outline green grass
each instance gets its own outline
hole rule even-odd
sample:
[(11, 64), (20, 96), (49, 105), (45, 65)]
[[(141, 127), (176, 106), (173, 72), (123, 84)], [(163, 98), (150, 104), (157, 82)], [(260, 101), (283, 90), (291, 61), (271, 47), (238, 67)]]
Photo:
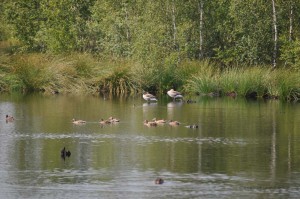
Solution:
[(207, 94), (211, 92), (220, 92), (224, 95), (231, 93), (236, 93), (238, 96), (247, 97), (245, 98), (252, 97), (278, 98), (289, 101), (299, 100), (300, 96), (300, 75), (299, 71), (295, 71), (291, 69), (280, 69), (270, 70), (270, 68), (264, 67), (246, 67), (226, 69), (219, 73), (215, 73), (211, 74), (210, 70), (192, 77), (185, 87), (189, 89), (190, 91), (202, 94)]
[(208, 60), (198, 61), (183, 60), (178, 64), (174, 64), (173, 62), (147, 65), (124, 59), (113, 60), (101, 59), (90, 54), (80, 53), (74, 53), (62, 55), (42, 54), (24, 54), (8, 55), (0, 52), (0, 92), (38, 92), (51, 93), (55, 92), (64, 93), (75, 93), (79, 94), (88, 93), (108, 92), (112, 94), (121, 94), (134, 93), (144, 91), (165, 92), (172, 87), (189, 95), (197, 94), (202, 95), (220, 94), (225, 96), (229, 93), (234, 93), (238, 96), (247, 97), (258, 97), (278, 98), (289, 101), (298, 101), (300, 97), (300, 72), (290, 69), (279, 69), (272, 70), (267, 66), (245, 67), (245, 66), (222, 69), (216, 64)]
[(277, 69), (279, 70), (270, 71), (268, 74), (265, 82), (269, 96), (272, 96), (277, 97), (283, 100), (292, 101), (296, 100), (297, 101), (299, 100), (300, 96), (300, 76), (299, 71), (290, 70), (282, 69)]

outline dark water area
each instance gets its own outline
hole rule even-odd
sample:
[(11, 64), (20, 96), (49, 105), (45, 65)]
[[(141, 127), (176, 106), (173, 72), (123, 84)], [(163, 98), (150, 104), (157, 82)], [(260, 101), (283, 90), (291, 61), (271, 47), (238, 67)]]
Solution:
[[(195, 103), (174, 102), (166, 96), (161, 96), (157, 103), (145, 103), (141, 96), (117, 97), (89, 96), (75, 96), (11, 95), (1, 94), (0, 99), (0, 177), (0, 198), (168, 198), (298, 198), (300, 193), (300, 103), (284, 103), (276, 100), (264, 101), (249, 101), (244, 99), (192, 97)], [(154, 127), (148, 127), (143, 124), (144, 119), (152, 120), (153, 118), (180, 121), (180, 126), (172, 126), (165, 124)], [(119, 123), (106, 125), (99, 125), (100, 118), (106, 119), (111, 116), (121, 119)], [(71, 151), (71, 156), (64, 159), (60, 157), (60, 152), (63, 147)], [(87, 124), (79, 125), (71, 124), (73, 118), (85, 120)], [(15, 121), (6, 122), (5, 118), (6, 114), (15, 116)], [(160, 185), (153, 183), (157, 177), (164, 178), (164, 183)], [(198, 128), (188, 128), (184, 126), (198, 124)]]

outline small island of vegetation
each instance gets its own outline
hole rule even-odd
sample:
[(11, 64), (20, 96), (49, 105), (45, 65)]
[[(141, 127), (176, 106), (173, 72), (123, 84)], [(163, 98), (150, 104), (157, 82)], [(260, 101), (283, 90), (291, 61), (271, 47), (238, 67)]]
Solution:
[(0, 92), (34, 92), (57, 93), (89, 93), (108, 92), (116, 94), (151, 92), (164, 93), (172, 87), (187, 94), (219, 96), (239, 96), (255, 98), (269, 98), (297, 102), (300, 98), (300, 27), (298, 22), (300, 18), (300, 2), (295, 0), (285, 1), (259, 1), (247, 0), (241, 1), (199, 0), (195, 1), (165, 0), (152, 1), (148, 0), (121, 1), (107, 0), (50, 0), (19, 0), (5, 1), (0, 6)]

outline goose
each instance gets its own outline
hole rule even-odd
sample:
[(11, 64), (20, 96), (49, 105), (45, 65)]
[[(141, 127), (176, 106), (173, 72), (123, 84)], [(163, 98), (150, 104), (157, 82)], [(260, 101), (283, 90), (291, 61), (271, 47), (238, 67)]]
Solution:
[(161, 178), (156, 178), (155, 180), (155, 184), (163, 184), (164, 182), (165, 181)]
[(166, 123), (166, 120), (162, 119), (158, 120), (155, 118), (153, 118), (152, 121), (158, 124), (162, 124)]
[(110, 120), (106, 120), (102, 119), (98, 122), (101, 124), (111, 124), (111, 121)]
[(87, 121), (81, 120), (75, 120), (73, 117), (72, 122), (74, 124), (85, 124), (86, 122)]
[(147, 102), (156, 101), (154, 102), (158, 101), (155, 96), (147, 92), (144, 92), (143, 95), (143, 99), (147, 101)]
[(173, 90), (175, 89), (170, 89), (172, 90), (167, 91), (167, 94), (171, 97), (172, 97), (175, 102), (176, 97), (177, 98), (183, 98), (182, 94), (180, 92)]
[(145, 125), (149, 127), (153, 127), (157, 126), (157, 123), (155, 122), (150, 122), (147, 120), (144, 121), (144, 125)]
[(12, 116), (6, 115), (6, 122), (10, 122), (14, 121), (14, 117)]
[(115, 123), (120, 122), (120, 120), (111, 116), (111, 117), (108, 118), (108, 121), (112, 122), (110, 123)]
[(177, 121), (170, 120), (169, 123), (169, 125), (173, 126), (177, 126), (181, 124)]

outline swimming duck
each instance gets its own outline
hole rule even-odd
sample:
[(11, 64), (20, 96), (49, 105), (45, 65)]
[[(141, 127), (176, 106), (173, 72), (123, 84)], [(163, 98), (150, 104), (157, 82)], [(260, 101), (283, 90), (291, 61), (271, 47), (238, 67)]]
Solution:
[(172, 90), (167, 91), (167, 94), (174, 99), (173, 100), (174, 102), (176, 98), (183, 98), (182, 94), (179, 92), (174, 90), (174, 89), (170, 89)]
[(87, 121), (81, 120), (75, 120), (73, 117), (72, 122), (74, 124), (85, 124), (86, 122)]
[(6, 122), (10, 122), (14, 121), (14, 117), (12, 116), (6, 115)]
[(71, 156), (71, 152), (69, 151), (70, 150), (66, 151), (65, 146), (61, 151), (61, 157), (65, 159), (65, 157), (70, 157)]
[(170, 120), (169, 123), (169, 125), (173, 126), (177, 126), (181, 124), (177, 121)]
[(153, 127), (157, 126), (157, 123), (155, 122), (151, 122), (147, 120), (144, 121), (144, 125), (145, 125), (149, 127)]
[(198, 125), (195, 124), (186, 126), (184, 127), (191, 128), (198, 128)]
[(144, 92), (143, 95), (143, 99), (149, 102), (154, 101), (158, 101), (155, 96), (147, 92)]
[(112, 122), (110, 123), (115, 123), (120, 122), (120, 120), (111, 116), (111, 117), (108, 118), (108, 121)]
[(155, 118), (153, 118), (152, 121), (158, 124), (162, 124), (166, 123), (166, 120), (162, 119), (158, 120)]
[(111, 124), (111, 121), (110, 120), (106, 120), (102, 119), (98, 122), (101, 124)]
[(186, 103), (191, 104), (192, 103), (196, 103), (196, 101), (188, 99), (186, 102)]
[(165, 181), (161, 178), (156, 178), (155, 180), (155, 184), (163, 184), (164, 182)]

